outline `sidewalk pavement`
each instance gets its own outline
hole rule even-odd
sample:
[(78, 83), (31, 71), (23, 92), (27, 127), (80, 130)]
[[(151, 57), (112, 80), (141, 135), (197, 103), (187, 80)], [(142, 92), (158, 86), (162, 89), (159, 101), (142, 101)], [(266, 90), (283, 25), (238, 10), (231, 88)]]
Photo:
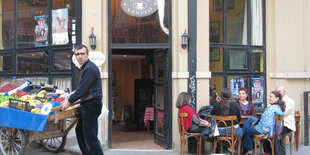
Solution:
[[(109, 150), (104, 150), (104, 154), (107, 155), (124, 155), (122, 154), (131, 155), (178, 155), (181, 153), (175, 151), (169, 150), (131, 150), (113, 149), (107, 149)], [(40, 145), (41, 144), (37, 143), (33, 142), (30, 147), (31, 148), (28, 148), (25, 154), (26, 155), (82, 155), (77, 145), (75, 146), (65, 147), (65, 148), (64, 152), (59, 153), (55, 154), (50, 152), (46, 152)], [(292, 154), (295, 155), (299, 155), (310, 154), (310, 146), (308, 146), (300, 145), (299, 150), (297, 151), (293, 149)], [(288, 144), (286, 147), (286, 154), (289, 155), (290, 155), (290, 149)], [(212, 153), (206, 153), (203, 155), (209, 155)], [(185, 155), (190, 155), (187, 153), (185, 153)]]

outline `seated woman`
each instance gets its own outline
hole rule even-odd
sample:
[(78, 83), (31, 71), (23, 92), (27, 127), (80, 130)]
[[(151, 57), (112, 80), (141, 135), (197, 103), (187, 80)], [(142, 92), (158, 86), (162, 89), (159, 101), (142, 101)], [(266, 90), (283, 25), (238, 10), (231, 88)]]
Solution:
[(177, 99), (176, 106), (178, 109), (179, 107), (179, 112), (177, 113), (187, 113), (189, 117), (185, 118), (184, 119), (184, 127), (186, 131), (194, 133), (203, 133), (203, 132), (206, 128), (204, 127), (208, 126), (208, 127), (212, 125), (207, 121), (199, 118), (199, 117), (196, 111), (190, 107), (191, 101), (191, 97), (189, 93), (183, 92), (181, 93), (180, 93)]
[[(233, 102), (231, 102), (232, 95), (231, 90), (227, 88), (223, 88), (221, 92), (221, 94), (219, 102), (214, 104), (213, 108), (211, 112), (212, 115), (221, 116), (237, 116), (237, 120), (234, 121), (234, 131), (236, 136), (241, 138), (243, 133), (241, 127), (240, 129), (239, 123), (241, 120), (241, 116), (239, 108), (237, 103)], [(225, 127), (223, 123), (222, 123), (218, 125), (220, 127), (218, 128), (220, 136), (226, 136), (226, 131)], [(228, 126), (231, 126), (231, 122), (226, 122)], [(227, 130), (230, 132), (227, 134), (231, 135), (231, 130)]]
[(250, 117), (245, 123), (242, 129), (245, 131), (242, 143), (242, 145), (247, 151), (246, 155), (247, 154), (251, 154), (253, 153), (254, 141), (253, 139), (254, 135), (258, 135), (263, 134), (267, 137), (272, 136), (274, 128), (275, 121), (274, 118), (275, 115), (284, 115), (285, 108), (285, 104), (282, 100), (281, 94), (275, 91), (272, 91), (269, 96), (268, 99), (269, 104), (270, 104), (262, 114), (260, 120), (258, 121), (258, 119), (254, 117)]
[(248, 95), (248, 91), (247, 88), (239, 88), (238, 93), (239, 91), (239, 98), (237, 99), (237, 103), (238, 103), (241, 114), (241, 115), (248, 116), (252, 116), (257, 117), (256, 114), (256, 112), (254, 108), (254, 104), (251, 102), (247, 100)]

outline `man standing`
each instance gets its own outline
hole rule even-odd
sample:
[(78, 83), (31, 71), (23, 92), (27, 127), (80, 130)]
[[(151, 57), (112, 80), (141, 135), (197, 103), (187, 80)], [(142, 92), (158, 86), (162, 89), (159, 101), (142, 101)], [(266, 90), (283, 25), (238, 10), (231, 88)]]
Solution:
[(84, 45), (76, 45), (75, 48), (74, 55), (78, 63), (77, 66), (80, 70), (79, 80), (79, 84), (74, 93), (70, 96), (68, 100), (62, 104), (62, 110), (67, 109), (70, 105), (72, 103), (80, 99), (81, 110), (79, 120), (76, 127), (76, 134), (78, 142), (81, 152), (85, 155), (103, 155), (101, 144), (97, 137), (98, 131), (98, 116), (100, 115), (102, 107), (102, 87), (100, 75), (100, 72), (96, 65), (88, 59), (89, 53), (88, 48)]
[(295, 109), (295, 105), (294, 100), (293, 100), (286, 95), (286, 89), (282, 86), (278, 86), (276, 89), (276, 91), (280, 93), (282, 97), (282, 100), (285, 101), (286, 109), (285, 108), (284, 125), (283, 132), (281, 133), (285, 134), (296, 130), (295, 121), (295, 115), (294, 117)]

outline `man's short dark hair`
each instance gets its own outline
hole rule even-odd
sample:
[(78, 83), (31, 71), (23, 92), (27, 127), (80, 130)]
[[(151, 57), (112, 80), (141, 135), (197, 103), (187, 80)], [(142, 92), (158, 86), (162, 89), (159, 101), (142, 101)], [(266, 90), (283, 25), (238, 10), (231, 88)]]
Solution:
[(75, 50), (80, 50), (84, 48), (86, 49), (86, 53), (88, 54), (89, 52), (87, 46), (86, 46), (82, 44), (77, 44), (79, 45), (75, 45)]

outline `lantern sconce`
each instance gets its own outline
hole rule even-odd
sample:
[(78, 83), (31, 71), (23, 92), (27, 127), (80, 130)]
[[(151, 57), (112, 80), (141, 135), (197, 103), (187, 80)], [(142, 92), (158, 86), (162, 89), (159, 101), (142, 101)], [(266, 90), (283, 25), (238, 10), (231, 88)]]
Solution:
[(92, 31), (89, 37), (89, 40), (91, 49), (95, 50), (96, 48), (96, 37), (93, 32), (94, 28), (95, 27), (92, 27)]
[(184, 50), (187, 46), (188, 44), (188, 34), (186, 32), (186, 28), (185, 31), (181, 37), (182, 37), (182, 42), (181, 46)]

